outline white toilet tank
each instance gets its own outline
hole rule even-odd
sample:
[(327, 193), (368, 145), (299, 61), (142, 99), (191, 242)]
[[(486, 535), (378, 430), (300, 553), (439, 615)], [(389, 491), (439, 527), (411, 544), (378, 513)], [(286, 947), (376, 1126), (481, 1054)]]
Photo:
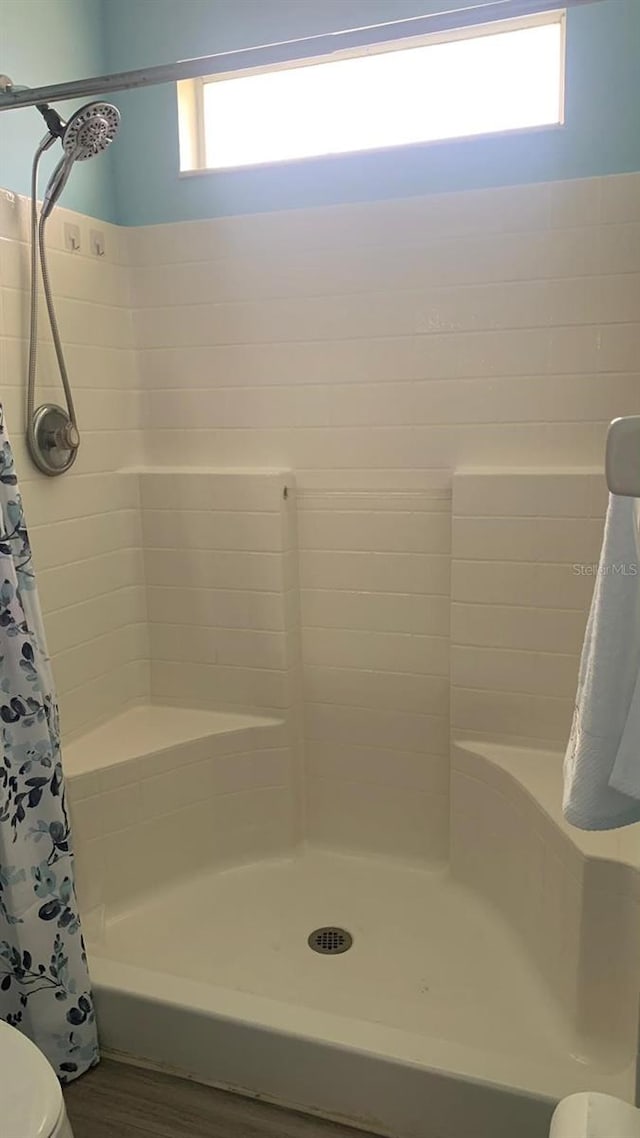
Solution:
[(0, 1020), (0, 1138), (74, 1138), (66, 1115), (60, 1084), (50, 1064), (36, 1046), (16, 1029)]
[(640, 1138), (640, 1110), (627, 1103), (608, 1095), (592, 1092), (575, 1094), (561, 1101), (553, 1115), (550, 1133), (550, 1138)]

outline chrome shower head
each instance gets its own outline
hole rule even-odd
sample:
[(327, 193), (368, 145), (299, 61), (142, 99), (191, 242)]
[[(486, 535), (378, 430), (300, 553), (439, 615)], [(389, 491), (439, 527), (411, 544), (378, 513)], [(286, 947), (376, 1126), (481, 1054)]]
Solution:
[(65, 125), (62, 137), (62, 143), (65, 153), (75, 161), (84, 161), (93, 157), (106, 150), (117, 134), (120, 123), (120, 113), (114, 105), (100, 102), (85, 105), (74, 113)]
[(64, 154), (54, 170), (45, 191), (41, 216), (44, 221), (49, 217), (65, 186), (75, 162), (88, 160), (106, 150), (117, 134), (120, 122), (120, 112), (111, 104), (98, 102), (88, 104), (76, 111), (58, 133), (62, 143)]

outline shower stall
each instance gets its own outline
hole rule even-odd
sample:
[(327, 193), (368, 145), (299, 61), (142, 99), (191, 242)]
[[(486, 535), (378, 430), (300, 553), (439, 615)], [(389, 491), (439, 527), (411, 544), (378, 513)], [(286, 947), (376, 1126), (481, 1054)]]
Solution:
[[(26, 434), (16, 446), (61, 707), (64, 764), (74, 837), (76, 878), (102, 1050), (126, 1062), (153, 1066), (396, 1138), (543, 1138), (556, 1100), (586, 1088), (634, 1098), (640, 975), (640, 826), (596, 836), (570, 828), (560, 814), (562, 761), (606, 504), (602, 462), (606, 424), (617, 415), (640, 413), (635, 369), (639, 174), (618, 175), (126, 228), (65, 211), (61, 194), (77, 163), (118, 145), (119, 110), (103, 99), (120, 90), (216, 73), (333, 50), (335, 36), (259, 49), (29, 91), (5, 84), (0, 109), (37, 106), (49, 128), (34, 157), (31, 200), (0, 193), (1, 359), (8, 377), (4, 411)], [(39, 160), (59, 139), (63, 151), (37, 207)], [(64, 122), (49, 103), (96, 97)], [(51, 334), (38, 332), (38, 262)], [(63, 226), (72, 222), (82, 235), (81, 254), (65, 250)], [(86, 255), (86, 234), (99, 223), (105, 256)], [(373, 44), (390, 36), (382, 27), (362, 30)], [(517, 3), (518, 11), (542, 11), (549, 3)], [(444, 16), (413, 28), (440, 30)], [(500, 3), (476, 16), (500, 18)]]

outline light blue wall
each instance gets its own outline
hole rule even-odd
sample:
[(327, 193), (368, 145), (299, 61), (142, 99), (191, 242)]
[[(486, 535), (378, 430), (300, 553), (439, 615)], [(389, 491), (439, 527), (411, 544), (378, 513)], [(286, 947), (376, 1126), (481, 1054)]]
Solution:
[[(527, 134), (403, 148), (396, 151), (317, 159), (268, 168), (178, 177), (176, 90), (172, 86), (124, 94), (117, 99), (125, 119), (115, 158), (117, 217), (126, 224), (143, 224), (335, 202), (503, 184), (587, 176), (640, 169), (640, 71), (638, 55), (640, 40), (640, 0), (601, 0), (569, 11), (566, 127)], [(103, 0), (106, 21), (105, 36), (110, 67), (117, 70), (420, 14), (425, 11), (465, 5), (438, 0)]]
[[(63, 204), (131, 225), (484, 186), (577, 177), (640, 169), (640, 66), (640, 0), (602, 0), (570, 10), (568, 19), (567, 118), (565, 127), (526, 134), (403, 148), (395, 151), (309, 160), (267, 168), (179, 177), (176, 96), (172, 85), (113, 96), (124, 116), (121, 134), (107, 156), (78, 166), (64, 193)], [(108, 70), (119, 70), (420, 14), (426, 11), (465, 5), (463, 0), (373, 0), (0, 0), (0, 68), (22, 84), (43, 84)], [(32, 152), (43, 131), (36, 111), (30, 109), (0, 114), (0, 184), (26, 193)]]
[[(0, 0), (0, 73), (8, 74), (16, 84), (32, 86), (61, 82), (103, 72), (105, 65), (103, 49), (101, 0)], [(0, 186), (25, 194), (30, 192), (31, 163), (35, 148), (46, 131), (45, 125), (35, 108), (0, 113)], [(93, 161), (78, 164), (64, 192), (62, 204), (104, 218), (113, 218), (112, 172), (107, 155)], [(59, 146), (43, 156), (41, 186), (60, 154)], [(78, 103), (60, 104), (59, 110), (65, 118)]]

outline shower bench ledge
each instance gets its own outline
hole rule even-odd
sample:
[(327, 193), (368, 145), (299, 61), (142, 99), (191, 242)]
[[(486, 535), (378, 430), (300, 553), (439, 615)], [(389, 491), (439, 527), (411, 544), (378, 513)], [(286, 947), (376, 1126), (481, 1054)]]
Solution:
[(286, 746), (284, 721), (260, 715), (152, 704), (133, 706), (91, 730), (63, 744), (63, 765), (66, 777), (73, 782), (75, 794), (84, 797), (104, 789), (105, 775), (108, 781), (121, 784), (146, 775), (146, 766), (153, 765), (153, 774), (172, 768), (176, 762), (176, 748), (185, 763), (196, 761), (213, 746), (217, 754), (243, 749), (249, 739), (253, 747)]
[(569, 824), (562, 815), (563, 773), (563, 756), (562, 752), (476, 740), (454, 740), (452, 747), (452, 767), (455, 772), (493, 784), (503, 795), (508, 781), (520, 788), (533, 806), (550, 820), (558, 833), (587, 861), (601, 861), (623, 866), (637, 875), (636, 892), (640, 898), (640, 824), (609, 831), (584, 831)]

